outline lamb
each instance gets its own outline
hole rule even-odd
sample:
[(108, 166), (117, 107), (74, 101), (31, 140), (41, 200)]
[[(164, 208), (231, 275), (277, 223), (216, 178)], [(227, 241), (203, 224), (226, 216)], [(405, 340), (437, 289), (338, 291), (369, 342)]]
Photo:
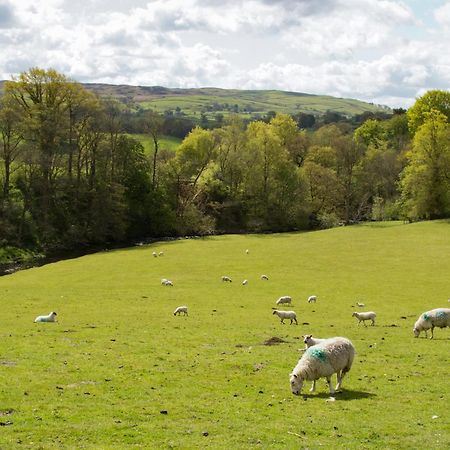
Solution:
[(161, 285), (165, 285), (165, 284), (168, 280), (166, 278), (162, 278), (161, 281)]
[(164, 256), (164, 252), (162, 251), (161, 250), (158, 254), (158, 256), (161, 256), (159, 257)]
[(303, 335), (302, 337), (304, 338), (303, 341), (305, 344), (305, 349), (323, 342), (327, 339), (316, 338), (312, 338), (314, 337), (310, 334), (311, 335)]
[[(330, 394), (340, 390), (344, 376), (351, 368), (355, 353), (354, 347), (350, 340), (343, 337), (335, 337), (324, 341), (307, 349), (295, 367), (290, 375), (291, 392), (295, 395), (300, 395), (304, 381), (309, 380), (313, 381), (310, 392), (314, 392), (316, 380), (322, 377), (326, 377), (329, 388)], [(335, 372), (337, 376), (337, 384), (335, 390), (331, 384), (331, 377)]]
[(314, 304), (317, 300), (317, 296), (316, 295), (312, 295), (308, 297), (308, 303), (313, 303), (314, 301)]
[(264, 275), (261, 275), (260, 279), (261, 277), (261, 281), (262, 280), (268, 281), (269, 280), (268, 276), (263, 274)]
[(156, 251), (152, 252), (153, 257), (157, 257), (158, 256), (156, 252), (154, 252)]
[(170, 280), (166, 280), (163, 282), (162, 280), (162, 284), (165, 286), (173, 286), (173, 282)]
[(357, 302), (357, 306), (359, 307), (363, 307), (366, 305), (363, 303)]
[(182, 312), (184, 316), (185, 315), (188, 315), (188, 310), (187, 306), (180, 306), (176, 308), (173, 314), (174, 316), (177, 315), (181, 315)]
[(413, 329), (414, 334), (416, 338), (419, 337), (421, 331), (425, 331), (425, 336), (428, 337), (427, 333), (428, 329), (431, 329), (431, 335), (430, 339), (433, 339), (433, 335), (434, 327), (444, 328), (446, 327), (450, 327), (450, 308), (438, 308), (426, 312), (421, 315), (416, 322)]
[(246, 251), (246, 254), (249, 254), (249, 249), (246, 249), (245, 253)]
[(298, 324), (295, 311), (288, 311), (274, 310), (273, 313), (274, 316), (275, 314), (281, 319), (281, 323), (284, 324), (284, 319), (290, 319), (290, 324), (292, 324), (295, 320), (296, 325), (298, 325)]
[(352, 317), (356, 317), (359, 321), (358, 322), (358, 327), (362, 320), (364, 326), (366, 326), (365, 321), (367, 320), (371, 320), (371, 325), (374, 326), (375, 324), (376, 313), (374, 312), (363, 312), (359, 313), (357, 312), (353, 312), (352, 315)]
[(243, 279), (242, 285), (247, 285), (248, 284), (248, 280), (246, 278), (244, 281)]
[(287, 296), (281, 296), (276, 302), (277, 305), (284, 304), (291, 304), (292, 300), (292, 298), (291, 297), (286, 295)]
[(35, 323), (40, 322), (56, 322), (56, 317), (57, 313), (55, 312), (50, 312), (48, 315), (44, 316), (37, 316), (35, 320), (34, 321)]
[(222, 276), (222, 281), (225, 282), (230, 282), (231, 284), (232, 280), (229, 276)]

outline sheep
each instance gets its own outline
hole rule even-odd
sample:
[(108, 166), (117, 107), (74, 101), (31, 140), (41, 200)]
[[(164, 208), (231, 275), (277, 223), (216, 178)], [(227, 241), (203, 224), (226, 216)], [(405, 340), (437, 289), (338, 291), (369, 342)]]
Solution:
[(156, 252), (154, 252), (156, 251), (152, 252), (153, 257), (157, 257), (158, 256)]
[(296, 325), (298, 325), (298, 324), (295, 311), (288, 311), (274, 310), (273, 313), (274, 316), (275, 314), (281, 319), (281, 323), (284, 324), (284, 319), (290, 319), (290, 324), (292, 324), (295, 320)]
[(303, 341), (305, 344), (305, 349), (323, 342), (327, 339), (315, 338), (313, 338), (313, 335), (309, 334), (311, 335), (303, 335), (302, 337), (304, 338)]
[(161, 285), (165, 285), (168, 280), (166, 278), (162, 278), (161, 281)]
[(433, 339), (433, 335), (434, 327), (444, 328), (446, 327), (450, 327), (450, 308), (438, 308), (426, 312), (421, 315), (416, 322), (413, 329), (414, 334), (416, 338), (419, 337), (421, 331), (425, 331), (425, 336), (428, 337), (427, 333), (428, 329), (431, 329), (431, 335), (430, 339)]
[(242, 285), (247, 285), (248, 284), (248, 280), (246, 278), (244, 281), (243, 279)]
[(291, 304), (292, 300), (292, 298), (291, 297), (286, 295), (287, 296), (281, 296), (276, 302), (277, 305), (284, 304)]
[(249, 249), (246, 249), (245, 253), (248, 254), (249, 254)]
[(313, 303), (314, 301), (314, 304), (317, 300), (317, 296), (316, 295), (312, 295), (310, 296), (309, 296), (307, 301), (309, 302), (307, 303)]
[(268, 276), (263, 274), (264, 275), (261, 275), (260, 279), (261, 277), (261, 281), (262, 280), (268, 281), (269, 280)]
[[(300, 395), (304, 380), (311, 380), (313, 383), (310, 392), (314, 392), (316, 380), (322, 377), (326, 377), (329, 389), (331, 395), (340, 390), (344, 376), (351, 368), (355, 353), (354, 347), (350, 340), (342, 337), (335, 337), (324, 341), (307, 349), (295, 367), (290, 375), (290, 380), (291, 390), (294, 395)], [(335, 372), (337, 376), (337, 384), (335, 390), (331, 384), (331, 377)]]
[(357, 302), (357, 306), (360, 307), (365, 307), (365, 304), (363, 303)]
[(57, 313), (55, 312), (50, 312), (48, 315), (44, 316), (37, 316), (35, 320), (34, 321), (35, 323), (40, 322), (56, 322), (56, 317)]
[(161, 250), (158, 254), (158, 256), (161, 256), (159, 257), (164, 256), (164, 252), (162, 251)]
[(230, 282), (231, 284), (232, 280), (229, 276), (224, 276), (226, 275), (222, 276), (222, 281), (225, 282)]
[(161, 284), (163, 284), (165, 286), (173, 286), (173, 282), (170, 280), (165, 280), (165, 282)]
[(188, 315), (188, 307), (186, 306), (180, 306), (176, 308), (173, 314), (174, 316), (177, 315), (181, 315), (182, 312), (184, 316), (185, 315)]
[(366, 326), (365, 321), (367, 320), (371, 320), (371, 325), (374, 326), (375, 324), (376, 313), (374, 312), (363, 312), (359, 313), (357, 312), (353, 312), (352, 315), (352, 317), (356, 317), (359, 321), (358, 322), (358, 327), (362, 320), (364, 326)]

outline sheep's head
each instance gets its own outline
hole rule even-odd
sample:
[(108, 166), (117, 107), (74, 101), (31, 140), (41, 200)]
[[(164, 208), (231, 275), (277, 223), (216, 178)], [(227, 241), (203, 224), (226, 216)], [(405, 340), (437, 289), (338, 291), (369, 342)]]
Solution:
[(420, 331), (415, 327), (414, 326), (413, 331), (414, 335), (416, 338), (419, 337)]
[(274, 310), (273, 313), (273, 315), (277, 314), (278, 310)]
[(304, 338), (303, 341), (306, 345), (308, 343), (313, 336), (311, 335), (306, 335), (302, 336)]
[(357, 317), (358, 312), (357, 314), (357, 312), (353, 312), (352, 315), (352, 317)]
[(57, 315), (57, 313), (56, 312), (52, 312), (51, 311), (50, 316), (54, 316), (53, 317)]
[(291, 375), (290, 373), (290, 382), (291, 390), (294, 395), (300, 395), (303, 383), (303, 379), (296, 374), (292, 373)]

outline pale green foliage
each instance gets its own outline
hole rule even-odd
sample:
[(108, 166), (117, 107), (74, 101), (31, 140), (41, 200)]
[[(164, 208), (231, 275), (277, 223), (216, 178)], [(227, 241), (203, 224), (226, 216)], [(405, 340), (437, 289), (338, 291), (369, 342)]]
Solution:
[(354, 138), (362, 142), (366, 145), (370, 145), (378, 147), (386, 140), (386, 132), (384, 124), (378, 120), (370, 119), (365, 121), (363, 125), (356, 129), (354, 133)]
[(407, 156), (409, 164), (402, 173), (401, 185), (402, 189), (402, 198), (407, 216), (411, 218), (428, 218), (441, 217), (450, 214), (450, 126), (445, 115), (433, 109), (429, 112), (424, 113), (424, 123), (419, 128), (414, 136), (413, 147)]

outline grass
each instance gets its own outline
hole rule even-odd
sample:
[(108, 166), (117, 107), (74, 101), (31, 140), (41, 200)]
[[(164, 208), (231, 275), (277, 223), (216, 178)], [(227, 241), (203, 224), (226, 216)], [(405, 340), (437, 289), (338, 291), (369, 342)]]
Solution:
[[(413, 339), (412, 326), (420, 312), (440, 306), (448, 307), (450, 262), (450, 222), (441, 221), (411, 224), (389, 223), (348, 227), (310, 233), (228, 236), (181, 240), (95, 254), (19, 272), (0, 279), (0, 297), (3, 307), (0, 340), (0, 399), (0, 448), (104, 448), (211, 448), (226, 449), (271, 448), (277, 449), (320, 448), (414, 448), (441, 449), (450, 447), (449, 396), (449, 329), (436, 329), (434, 340)], [(287, 376), (296, 363), (302, 346), (301, 335), (311, 332), (318, 337), (345, 335), (353, 341), (358, 353), (341, 394), (330, 404), (323, 380), (318, 383), (317, 393), (298, 397), (291, 395)], [(300, 325), (282, 325), (271, 311), (280, 295), (292, 295)], [(351, 313), (357, 300), (378, 313), (376, 327), (358, 327)], [(57, 310), (59, 324), (33, 324), (34, 316)], [(181, 304), (189, 305), (189, 317), (173, 317), (172, 311)], [(288, 342), (268, 347), (262, 343), (274, 335)], [(160, 278), (174, 280), (174, 288), (160, 286)], [(235, 282), (222, 284), (220, 276), (227, 273)], [(316, 304), (308, 304), (305, 299), (312, 294), (319, 296)], [(152, 251), (165, 251), (164, 257), (152, 258)], [(271, 277), (267, 283), (258, 279), (263, 272)], [(246, 287), (240, 284), (244, 277), (250, 281)]]
[[(170, 136), (162, 136), (159, 142), (159, 146), (160, 150), (171, 150), (175, 151), (182, 141), (182, 140), (176, 137)], [(129, 136), (131, 136), (139, 141), (143, 145), (145, 153), (153, 155), (154, 148), (154, 144), (152, 139), (149, 135), (141, 134), (133, 134)]]

